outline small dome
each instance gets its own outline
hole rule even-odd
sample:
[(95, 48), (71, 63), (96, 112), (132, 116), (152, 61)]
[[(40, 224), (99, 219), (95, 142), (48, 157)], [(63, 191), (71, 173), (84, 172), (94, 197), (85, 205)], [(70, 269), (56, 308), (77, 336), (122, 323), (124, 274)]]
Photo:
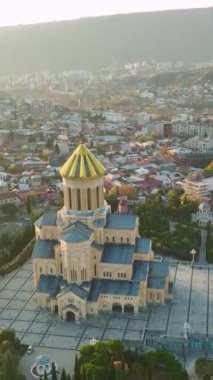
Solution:
[(39, 366), (44, 366), (44, 367), (49, 364), (51, 364), (51, 362), (50, 358), (45, 355), (41, 355), (37, 357), (36, 360), (36, 364)]
[(202, 202), (199, 206), (199, 210), (202, 210), (200, 211), (205, 210), (209, 210), (210, 208), (209, 204), (203, 202), (203, 204)]
[(87, 179), (99, 177), (105, 175), (105, 169), (103, 165), (99, 162), (86, 146), (82, 142), (75, 150), (62, 167), (61, 166), (60, 172), (61, 176), (67, 179)]

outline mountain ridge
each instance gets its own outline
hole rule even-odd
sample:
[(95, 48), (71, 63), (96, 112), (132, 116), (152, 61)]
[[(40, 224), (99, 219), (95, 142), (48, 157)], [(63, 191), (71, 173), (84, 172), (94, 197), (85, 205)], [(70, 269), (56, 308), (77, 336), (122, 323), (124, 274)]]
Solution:
[(92, 17), (69, 21), (56, 21), (47, 23), (0, 27), (0, 50), (1, 54), (0, 67), (0, 75), (26, 73), (44, 70), (59, 71), (73, 69), (98, 69), (114, 63), (121, 64), (145, 60), (174, 61), (182, 60), (187, 62), (210, 59), (213, 57), (213, 8), (203, 8), (199, 9), (123, 14), (110, 16)]

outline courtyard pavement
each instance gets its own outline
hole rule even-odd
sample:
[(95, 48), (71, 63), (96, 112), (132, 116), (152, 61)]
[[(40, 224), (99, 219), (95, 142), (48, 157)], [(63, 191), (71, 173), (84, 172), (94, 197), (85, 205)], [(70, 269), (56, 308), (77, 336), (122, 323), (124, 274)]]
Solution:
[(127, 314), (102, 314), (96, 317), (92, 317), (82, 321), (78, 324), (74, 321), (63, 321), (56, 315), (47, 310), (39, 310), (36, 305), (33, 280), (32, 262), (30, 259), (23, 267), (0, 279), (0, 327), (10, 327), (16, 330), (18, 338), (24, 343), (42, 348), (49, 348), (79, 350), (83, 345), (88, 344), (93, 337), (99, 340), (119, 339), (128, 345), (132, 343), (141, 344), (144, 340), (146, 334), (161, 334), (173, 337), (183, 337), (183, 324), (187, 321), (190, 325), (190, 333), (197, 334), (213, 334), (213, 268), (206, 266), (195, 266), (180, 264), (171, 264), (171, 279), (174, 283), (174, 300), (163, 305), (149, 306), (137, 315)]

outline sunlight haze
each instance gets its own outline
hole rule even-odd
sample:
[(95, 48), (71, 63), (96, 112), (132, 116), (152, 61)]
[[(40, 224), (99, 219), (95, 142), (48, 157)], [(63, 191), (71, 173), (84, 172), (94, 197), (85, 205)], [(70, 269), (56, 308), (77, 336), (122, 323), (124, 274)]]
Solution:
[(151, 11), (173, 9), (183, 9), (192, 8), (213, 7), (213, 0), (130, 0), (78, 0), (77, 2), (73, 0), (8, 0), (1, 5), (0, 20), (0, 26), (35, 23), (51, 21), (78, 19), (84, 17), (91, 17), (124, 13), (142, 12)]

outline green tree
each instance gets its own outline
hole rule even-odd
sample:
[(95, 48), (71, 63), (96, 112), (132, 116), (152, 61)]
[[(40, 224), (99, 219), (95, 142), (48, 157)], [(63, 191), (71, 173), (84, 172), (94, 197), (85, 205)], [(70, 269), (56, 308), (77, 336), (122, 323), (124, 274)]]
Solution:
[(81, 360), (82, 363), (90, 362), (92, 359), (94, 354), (95, 348), (95, 346), (93, 345), (85, 345), (87, 346), (83, 346), (80, 350)]
[(28, 214), (31, 214), (31, 201), (30, 196), (28, 196), (26, 202), (26, 210)]
[(74, 376), (75, 380), (81, 380), (80, 367), (79, 359), (78, 358), (78, 357), (76, 353), (75, 359), (74, 372)]
[(53, 360), (52, 365), (52, 380), (57, 380), (57, 376), (56, 371), (55, 363)]
[(67, 377), (65, 369), (63, 367), (63, 371), (62, 369), (60, 380), (67, 380)]
[(47, 374), (45, 370), (43, 380), (48, 380)]
[(112, 356), (110, 364), (110, 380), (115, 380), (116, 375), (115, 372), (114, 360)]
[(209, 176), (213, 175), (213, 160), (204, 170), (205, 174)]
[(123, 355), (124, 350), (122, 342), (118, 340), (110, 340), (106, 343), (107, 347), (107, 348), (110, 354), (111, 355), (113, 356), (115, 360), (121, 360), (121, 359)]
[(106, 199), (107, 202), (111, 207), (112, 212), (115, 212), (117, 210), (118, 204), (118, 198), (117, 200), (118, 195), (117, 188), (114, 187), (110, 189), (107, 194)]
[(0, 238), (0, 244), (2, 252), (6, 249), (7, 250), (11, 244), (11, 236), (8, 232), (4, 232), (4, 234), (3, 232)]

